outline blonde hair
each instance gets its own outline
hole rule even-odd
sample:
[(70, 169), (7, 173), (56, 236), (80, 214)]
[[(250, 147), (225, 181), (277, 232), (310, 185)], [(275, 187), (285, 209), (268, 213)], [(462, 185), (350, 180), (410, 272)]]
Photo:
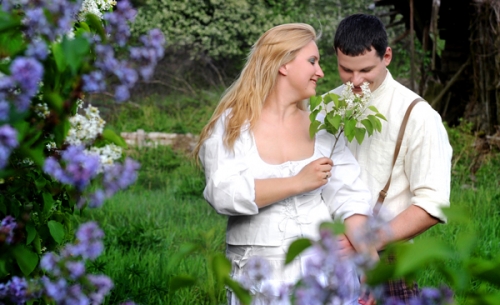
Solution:
[(314, 28), (308, 24), (298, 23), (278, 25), (272, 28), (262, 35), (252, 47), (244, 67), (237, 80), (225, 91), (208, 124), (203, 128), (196, 147), (193, 153), (197, 157), (202, 144), (210, 135), (217, 121), (226, 110), (232, 109), (225, 123), (224, 145), (229, 149), (233, 150), (235, 142), (240, 135), (241, 127), (248, 122), (251, 131), (260, 117), (263, 103), (275, 85), (279, 69), (283, 65), (288, 63), (294, 59), (297, 52), (311, 42), (316, 40), (316, 34)]

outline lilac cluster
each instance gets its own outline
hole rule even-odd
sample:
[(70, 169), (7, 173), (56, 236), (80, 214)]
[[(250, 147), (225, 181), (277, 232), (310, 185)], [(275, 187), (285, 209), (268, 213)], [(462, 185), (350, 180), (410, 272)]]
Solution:
[(343, 304), (349, 300), (358, 288), (351, 285), (354, 282), (348, 278), (352, 277), (352, 268), (349, 267), (354, 263), (339, 255), (337, 237), (329, 230), (320, 230), (321, 237), (319, 241), (314, 243), (310, 249), (303, 277), (295, 287), (293, 294), (296, 304)]
[(252, 295), (252, 304), (274, 304), (278, 305), (283, 304), (288, 304), (289, 288), (286, 284), (281, 287), (274, 287), (269, 281), (269, 274), (272, 272), (270, 264), (266, 259), (258, 256), (251, 256), (248, 260), (241, 276), (235, 279), (246, 289), (249, 290)]
[(4, 11), (11, 12), (14, 8), (18, 8), (24, 12), (24, 17), (22, 21), (24, 28), (24, 32), (27, 37), (33, 39), (39, 37), (45, 37), (52, 41), (58, 37), (67, 34), (72, 28), (72, 23), (76, 16), (82, 4), (82, 0), (66, 1), (68, 0), (46, 0), (30, 1), (2, 0), (2, 6)]
[(3, 241), (8, 244), (12, 244), (12, 243), (14, 239), (15, 232), (13, 231), (16, 229), (17, 225), (13, 216), (7, 216), (1, 221), (0, 226), (0, 241)]
[(28, 284), (25, 279), (15, 276), (5, 284), (0, 283), (0, 300), (9, 300), (15, 304), (25, 304), (27, 298)]
[[(33, 97), (38, 91), (39, 84), (42, 79), (44, 71), (42, 64), (33, 57), (18, 57), (12, 61), (10, 68), (11, 76), (2, 76), (0, 79), (0, 119), (5, 121), (8, 117), (9, 106), (8, 101), (11, 101), (15, 104), (18, 111), (27, 111)], [(33, 50), (29, 52), (39, 52), (41, 50)]]
[(121, 102), (127, 100), (130, 96), (130, 89), (137, 83), (140, 74), (144, 80), (148, 80), (152, 76), (154, 68), (158, 61), (163, 57), (165, 40), (164, 36), (160, 30), (156, 29), (151, 30), (148, 34), (140, 37), (141, 47), (134, 47), (130, 48), (130, 61), (117, 59), (116, 54), (112, 45), (115, 44), (121, 47), (129, 44), (130, 34), (130, 28), (129, 23), (134, 20), (136, 13), (128, 0), (124, 0), (117, 3), (115, 11), (105, 14), (104, 18), (107, 22), (106, 31), (109, 38), (107, 44), (103, 43), (99, 37), (94, 38), (96, 44), (95, 46), (96, 60), (95, 65), (99, 70), (90, 73), (82, 76), (83, 90), (89, 92), (101, 92), (106, 89), (105, 76), (112, 76), (118, 80), (118, 84), (114, 88), (114, 96), (116, 101)]
[(66, 245), (62, 251), (60, 256), (53, 253), (48, 253), (44, 255), (40, 263), (41, 268), (45, 270), (48, 276), (42, 277), (42, 282), (44, 293), (58, 304), (99, 304), (103, 303), (105, 296), (109, 293), (113, 286), (111, 279), (104, 275), (98, 275), (86, 274), (85, 265), (85, 260), (94, 260), (103, 252), (103, 241), (104, 233), (95, 222), (89, 222), (81, 225), (76, 233), (77, 243)]
[(0, 127), (0, 169), (3, 169), (7, 164), (7, 162), (12, 151), (15, 148), (19, 145), (17, 138), (17, 130), (8, 125), (4, 125)]
[(101, 206), (106, 198), (109, 198), (114, 195), (117, 191), (126, 189), (129, 186), (134, 183), (137, 178), (137, 172), (140, 167), (140, 164), (132, 159), (126, 158), (123, 164), (115, 163), (104, 171), (103, 178), (103, 188), (96, 191), (87, 198), (84, 198), (79, 204), (80, 208), (88, 199), (89, 203), (89, 207), (94, 208)]
[(44, 165), (44, 171), (55, 178), (62, 183), (72, 185), (82, 192), (89, 184), (92, 178), (93, 178), (98, 174), (98, 170), (100, 165), (100, 161), (98, 156), (85, 154), (83, 146), (68, 146), (68, 148), (62, 152), (61, 157), (62, 161), (65, 163), (65, 167), (63, 168), (57, 159), (53, 157), (47, 158)]
[[(408, 303), (410, 305), (440, 305), (453, 304), (453, 292), (447, 287), (436, 288), (432, 288), (426, 287), (421, 290), (420, 296), (412, 298)], [(405, 301), (392, 297), (385, 299), (383, 305), (406, 305)]]

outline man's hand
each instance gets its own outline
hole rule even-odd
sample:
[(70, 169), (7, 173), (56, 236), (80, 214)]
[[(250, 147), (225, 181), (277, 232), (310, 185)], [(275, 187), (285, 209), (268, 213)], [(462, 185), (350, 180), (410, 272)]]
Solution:
[(341, 234), (337, 237), (338, 241), (339, 249), (339, 253), (340, 257), (344, 258), (350, 256), (352, 256), (354, 254), (355, 250), (353, 246), (349, 240), (344, 234)]

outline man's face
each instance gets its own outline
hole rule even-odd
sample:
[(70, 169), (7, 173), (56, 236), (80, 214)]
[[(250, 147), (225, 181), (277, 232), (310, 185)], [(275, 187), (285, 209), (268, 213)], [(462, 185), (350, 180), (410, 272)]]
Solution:
[(377, 89), (384, 80), (387, 72), (386, 68), (389, 64), (392, 58), (392, 51), (390, 47), (387, 48), (383, 58), (380, 58), (377, 54), (373, 46), (371, 51), (366, 51), (364, 54), (356, 56), (349, 56), (344, 54), (339, 50), (337, 49), (338, 68), (340, 77), (343, 83), (351, 82), (354, 86), (353, 90), (357, 95), (362, 93), (360, 86), (367, 81), (370, 85), (370, 89), (372, 92)]

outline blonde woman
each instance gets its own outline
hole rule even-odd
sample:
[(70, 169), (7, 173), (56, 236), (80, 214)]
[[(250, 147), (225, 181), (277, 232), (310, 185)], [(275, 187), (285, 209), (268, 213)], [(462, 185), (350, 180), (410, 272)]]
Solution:
[[(333, 146), (334, 137), (325, 132), (320, 132), (312, 140), (309, 135), (309, 112), (301, 106), (304, 100), (314, 95), (317, 81), (324, 76), (319, 63), (320, 56), (315, 42), (316, 36), (314, 29), (306, 24), (283, 24), (273, 28), (262, 35), (252, 48), (246, 64), (239, 77), (225, 92), (211, 119), (202, 131), (198, 145), (195, 150), (205, 170), (206, 178), (205, 198), (218, 213), (229, 216), (226, 237), (227, 248), (226, 255), (232, 261), (234, 278), (241, 275), (249, 258), (253, 256), (263, 257), (271, 262), (270, 278), (269, 282), (273, 287), (293, 283), (302, 275), (305, 254), (284, 267), (285, 254), (291, 242), (300, 237), (319, 239), (318, 225), (335, 217), (344, 220), (348, 237), (352, 237), (352, 231), (360, 225), (370, 213), (370, 194), (358, 177), (360, 168), (343, 143), (338, 144), (331, 160), (327, 158)], [(229, 292), (229, 304), (237, 304), (235, 297)], [(352, 269), (352, 282), (359, 280)], [(351, 304), (357, 304), (357, 295), (353, 295)]]

